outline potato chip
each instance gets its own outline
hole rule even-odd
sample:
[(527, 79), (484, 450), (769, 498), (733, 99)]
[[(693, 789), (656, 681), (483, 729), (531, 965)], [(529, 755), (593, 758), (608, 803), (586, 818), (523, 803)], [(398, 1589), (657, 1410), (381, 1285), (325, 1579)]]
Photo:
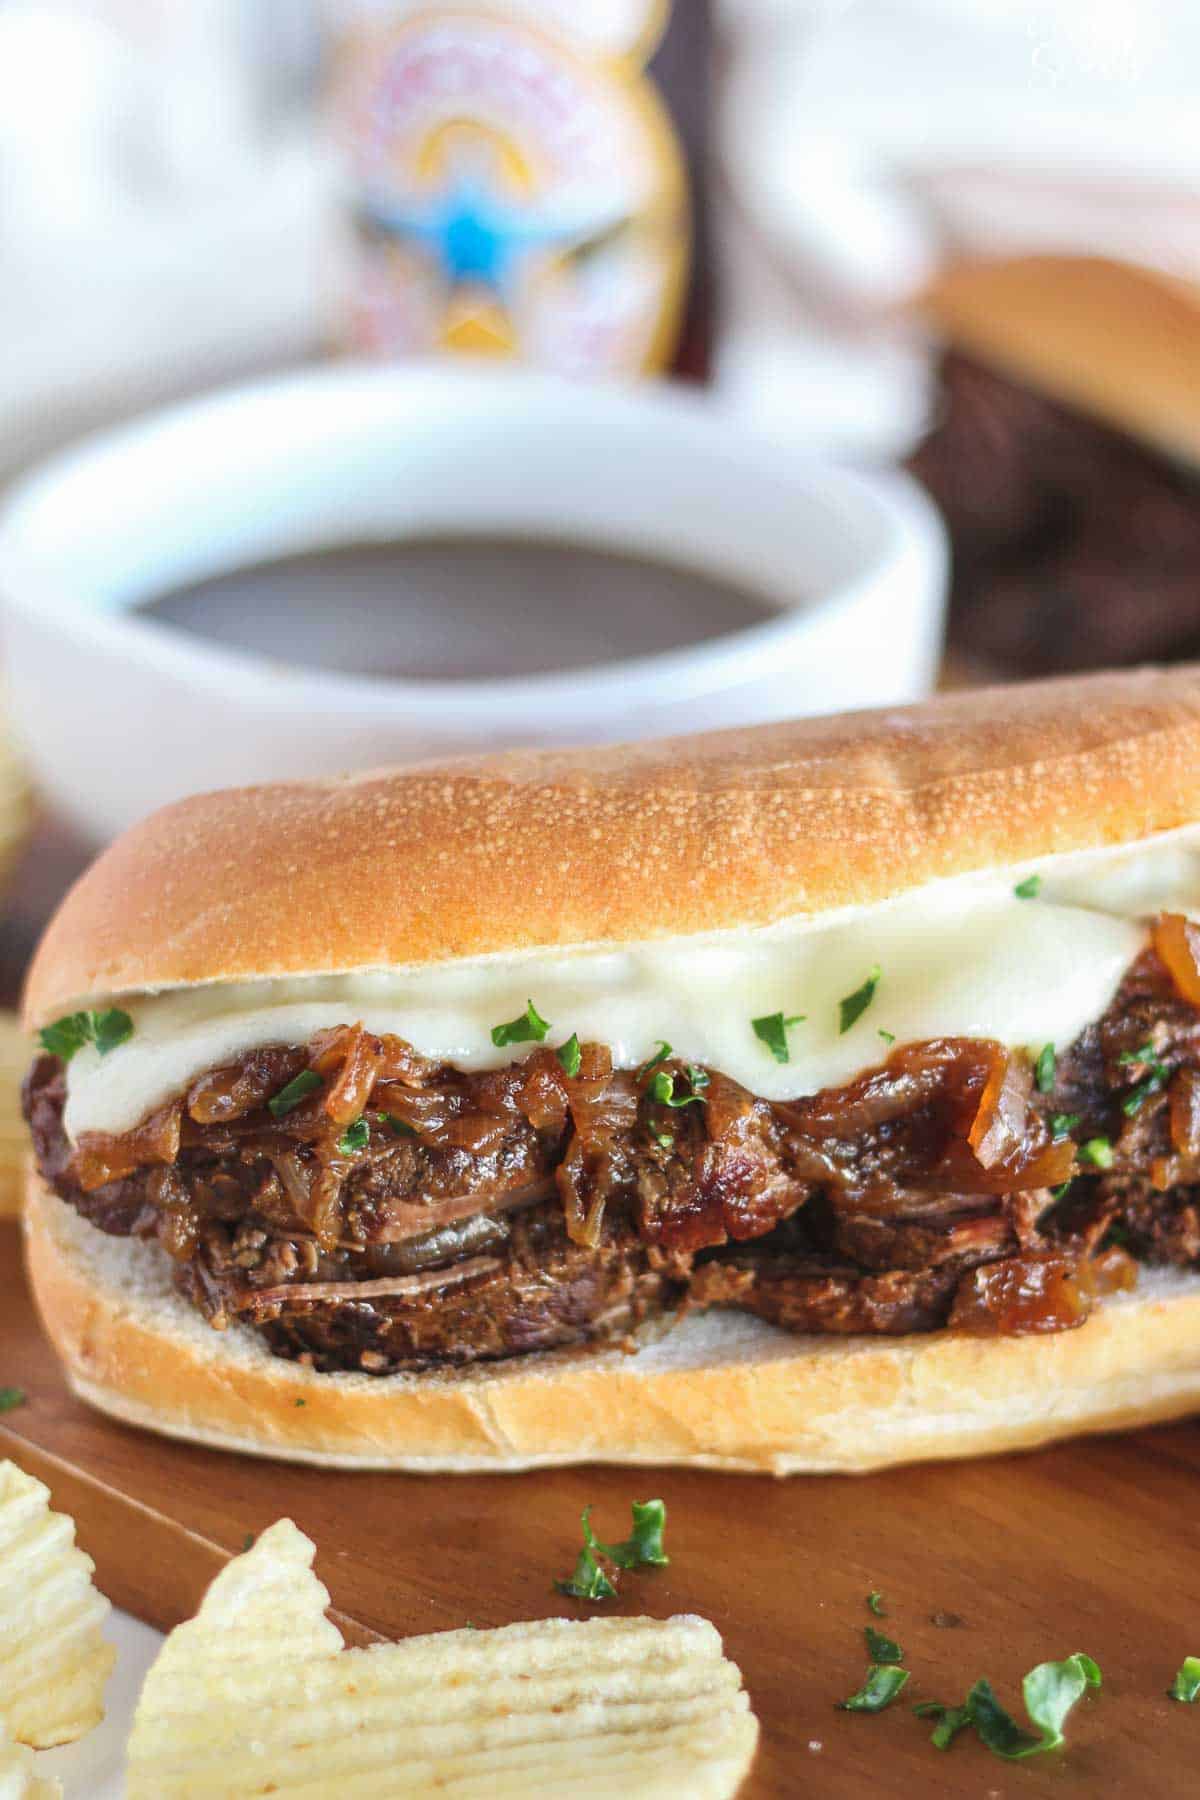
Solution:
[(758, 1730), (737, 1667), (725, 1658), (717, 1631), (702, 1618), (550, 1620), (484, 1631), (460, 1630), (362, 1649), (346, 1649), (324, 1613), (329, 1596), (311, 1571), (313, 1545), (286, 1519), (216, 1577), (195, 1619), (173, 1631), (143, 1685), (129, 1750), (128, 1800), (211, 1796), (378, 1797), (435, 1792), (462, 1800), (535, 1794), (723, 1800), (735, 1794), (753, 1759)]
[(62, 1786), (55, 1780), (37, 1777), (33, 1752), (23, 1745), (12, 1742), (0, 1720), (0, 1800), (62, 1800)]
[(110, 1605), (92, 1585), (93, 1563), (75, 1544), (74, 1521), (49, 1509), (50, 1492), (39, 1482), (8, 1461), (0, 1463), (0, 1717), (16, 1740), (39, 1749), (74, 1741), (102, 1720), (104, 1688), (115, 1661), (115, 1651), (100, 1635)]

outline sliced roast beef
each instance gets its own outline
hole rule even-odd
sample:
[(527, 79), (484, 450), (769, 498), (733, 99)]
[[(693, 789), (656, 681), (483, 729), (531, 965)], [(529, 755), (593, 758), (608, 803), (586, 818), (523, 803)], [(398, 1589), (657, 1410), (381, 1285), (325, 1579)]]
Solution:
[[(1098, 1294), (1126, 1279), (1113, 1247), (1153, 1261), (1200, 1262), (1200, 1012), (1153, 949), (1138, 959), (1106, 1014), (1059, 1054), (1038, 1062), (985, 1040), (943, 1039), (898, 1047), (854, 1082), (788, 1103), (769, 1103), (721, 1073), (663, 1060), (639, 1071), (615, 1070), (604, 1047), (585, 1044), (574, 1074), (544, 1046), (499, 1071), (472, 1074), (430, 1062), (400, 1041), (346, 1025), (304, 1046), (271, 1046), (198, 1078), (187, 1093), (120, 1138), (65, 1138), (63, 1066), (42, 1056), (27, 1077), (25, 1104), (42, 1173), (54, 1189), (104, 1232), (157, 1238), (174, 1260), (177, 1284), (215, 1325), (249, 1322), (282, 1354), (312, 1358), (320, 1368), (424, 1367), (626, 1334), (647, 1315), (685, 1304), (738, 1306), (797, 1331), (1043, 1330), (1079, 1323)], [(279, 1095), (310, 1071), (294, 1104)]]

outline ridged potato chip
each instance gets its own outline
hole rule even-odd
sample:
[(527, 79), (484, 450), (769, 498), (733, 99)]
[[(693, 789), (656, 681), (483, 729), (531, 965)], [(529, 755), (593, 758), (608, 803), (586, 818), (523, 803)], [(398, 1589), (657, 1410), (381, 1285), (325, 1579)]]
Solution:
[(32, 1751), (25, 1746), (13, 1742), (0, 1721), (0, 1800), (62, 1800), (62, 1786), (55, 1780), (40, 1777), (36, 1774), (35, 1761)]
[(485, 1631), (460, 1630), (364, 1649), (347, 1649), (324, 1614), (329, 1595), (311, 1572), (313, 1545), (286, 1519), (275, 1525), (213, 1581), (196, 1618), (173, 1631), (143, 1685), (129, 1748), (127, 1800), (200, 1800), (201, 1796), (374, 1797), (435, 1793), (463, 1800), (536, 1794), (724, 1800), (735, 1794), (753, 1759), (758, 1730), (736, 1666), (724, 1658), (719, 1633), (701, 1618), (550, 1620)]
[(115, 1651), (100, 1635), (110, 1605), (92, 1585), (93, 1563), (75, 1544), (75, 1524), (69, 1517), (51, 1511), (49, 1489), (8, 1461), (0, 1462), (0, 1718), (17, 1741), (41, 1749), (74, 1741), (102, 1720), (104, 1688), (115, 1661)]

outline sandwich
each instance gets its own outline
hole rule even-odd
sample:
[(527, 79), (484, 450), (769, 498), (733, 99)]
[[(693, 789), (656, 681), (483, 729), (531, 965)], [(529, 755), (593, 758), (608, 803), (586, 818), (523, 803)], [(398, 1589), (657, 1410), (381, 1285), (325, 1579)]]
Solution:
[(348, 1467), (489, 1471), (594, 1459), (762, 1470), (849, 1470), (1022, 1446), (1186, 1413), (1200, 1394), (1200, 669), (1181, 667), (949, 695), (924, 706), (577, 752), (540, 751), (194, 797), (159, 812), (106, 850), (50, 923), (27, 980), (25, 1022), (41, 1039), (23, 1099), (35, 1150), (26, 1215), (28, 1267), (43, 1320), (79, 1396), (121, 1419), (210, 1445)]
[(955, 556), (950, 641), (973, 666), (1034, 674), (1200, 654), (1200, 595), (1194, 575), (1200, 555), (1200, 287), (1180, 277), (1099, 257), (1044, 254), (950, 265), (921, 299), (921, 310), (940, 352), (940, 398), (932, 431), (910, 462), (947, 518)]

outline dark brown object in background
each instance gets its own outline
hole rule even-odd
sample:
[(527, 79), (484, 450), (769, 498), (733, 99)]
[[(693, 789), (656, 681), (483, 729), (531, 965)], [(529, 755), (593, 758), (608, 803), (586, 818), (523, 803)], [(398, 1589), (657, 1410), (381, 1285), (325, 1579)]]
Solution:
[[(972, 1800), (993, 1792), (1029, 1800), (1091, 1800), (1099, 1794), (1172, 1798), (1192, 1791), (1196, 1751), (1195, 1711), (1165, 1698), (1200, 1608), (1200, 1574), (1187, 1536), (1200, 1474), (1200, 1426), (1188, 1424), (984, 1462), (899, 1469), (869, 1478), (774, 1478), (691, 1471), (579, 1468), (487, 1477), (356, 1475), (272, 1463), (169, 1442), (114, 1423), (74, 1400), (40, 1333), (20, 1276), (18, 1230), (0, 1226), (0, 1376), (28, 1394), (28, 1403), (0, 1417), (0, 1452), (50, 1484), (56, 1505), (74, 1514), (101, 1587), (116, 1603), (165, 1629), (193, 1612), (212, 1575), (254, 1535), (285, 1513), (318, 1543), (317, 1573), (331, 1591), (335, 1622), (351, 1642), (543, 1617), (693, 1612), (712, 1618), (741, 1669), (763, 1732), (761, 1750), (740, 1800), (792, 1797)], [(910, 1701), (956, 1702), (985, 1673), (1003, 1702), (1020, 1717), (1020, 1679), (1035, 1663), (1081, 1648), (1098, 1659), (1105, 1685), (1070, 1714), (1065, 1751), (1006, 1768), (968, 1733), (945, 1755), (929, 1744), (930, 1722), (913, 1718)], [(573, 1565), (582, 1507), (594, 1502), (596, 1528), (612, 1537), (627, 1529), (630, 1501), (655, 1494), (667, 1502), (669, 1567), (624, 1575), (618, 1601), (591, 1608), (555, 1596), (550, 1583)], [(867, 1593), (883, 1592), (888, 1630), (904, 1645), (912, 1678), (901, 1700), (876, 1719), (834, 1710), (863, 1680)]]
[(956, 351), (948, 353), (942, 365), (943, 396), (940, 421), (909, 464), (943, 509), (951, 532), (954, 566), (950, 636), (952, 647), (1016, 674), (1027, 675), (1194, 656), (1200, 646), (1200, 473), (1046, 397)]
[(648, 68), (665, 99), (685, 149), (693, 213), (692, 273), (679, 343), (672, 366), (672, 373), (690, 380), (705, 381), (709, 374), (714, 333), (713, 261), (708, 216), (710, 197), (708, 145), (712, 114), (712, 24), (709, 0), (674, 0), (668, 28)]

